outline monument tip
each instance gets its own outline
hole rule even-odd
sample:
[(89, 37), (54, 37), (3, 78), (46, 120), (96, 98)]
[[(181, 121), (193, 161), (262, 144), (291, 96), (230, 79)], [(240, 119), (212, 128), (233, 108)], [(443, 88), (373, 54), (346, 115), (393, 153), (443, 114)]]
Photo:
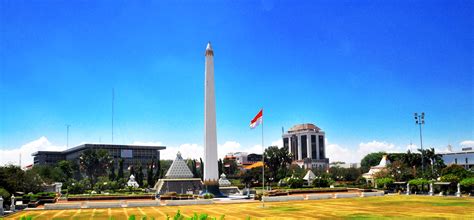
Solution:
[(206, 50), (212, 50), (211, 44), (210, 40), (207, 45)]

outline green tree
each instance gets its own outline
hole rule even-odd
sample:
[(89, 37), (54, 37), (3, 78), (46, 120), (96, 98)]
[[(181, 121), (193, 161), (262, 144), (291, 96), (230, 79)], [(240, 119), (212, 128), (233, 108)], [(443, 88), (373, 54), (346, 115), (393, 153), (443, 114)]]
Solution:
[(457, 176), (453, 174), (447, 174), (440, 177), (440, 178), (442, 182), (449, 182), (453, 184), (458, 184), (456, 183), (460, 182), (460, 178)]
[(466, 178), (460, 181), (460, 185), (464, 188), (466, 192), (470, 193), (474, 188), (474, 177), (468, 177), (470, 178)]
[(375, 180), (377, 184), (378, 187), (383, 186), (384, 189), (386, 189), (388, 185), (392, 184), (394, 183), (394, 179), (387, 177), (383, 178), (380, 178)]
[(85, 171), (86, 176), (90, 178), (93, 186), (96, 182), (98, 177), (107, 173), (107, 169), (110, 164), (111, 159), (109, 155), (107, 150), (103, 149), (96, 150), (94, 149), (88, 149), (80, 154), (79, 161), (81, 166), (81, 170)]
[(295, 164), (291, 164), (289, 168), (289, 175), (302, 178), (306, 174), (306, 170), (300, 167), (299, 165)]
[(160, 179), (162, 178), (162, 173), (161, 162), (158, 160), (156, 163), (156, 170), (154, 176), (154, 181), (155, 183)]
[(270, 177), (271, 177), (275, 180), (273, 181), (277, 181), (282, 177), (278, 175), (279, 171), (285, 169), (287, 169), (287, 167), (292, 161), (291, 156), (286, 147), (280, 148), (277, 146), (269, 146), (265, 151), (263, 156), (264, 156), (265, 165), (268, 167), (270, 173)]
[(408, 167), (408, 165), (404, 163), (400, 160), (396, 160), (398, 161), (393, 161), (392, 163), (388, 165), (389, 174), (393, 177), (395, 181), (407, 181), (414, 178), (414, 172), (412, 168)]
[(419, 190), (417, 189), (420, 188), (422, 192), (425, 188), (424, 186), (427, 186), (429, 183), (429, 181), (423, 178), (416, 178), (418, 179), (413, 179), (407, 182), (410, 184), (410, 185), (415, 187), (415, 190)]
[(115, 170), (115, 166), (113, 160), (112, 160), (109, 167), (109, 180), (112, 181), (116, 180)]
[(26, 193), (27, 193), (31, 192), (36, 193), (40, 192), (44, 190), (43, 184), (44, 182), (39, 174), (33, 169), (31, 170), (27, 170), (24, 175), (24, 178), (22, 179), (23, 183), (22, 191)]
[(3, 205), (4, 207), (1, 207), (0, 208), (4, 208), (7, 205), (6, 203), (10, 203), (10, 201), (9, 201), (11, 197), (10, 198), (11, 194), (8, 191), (1, 187), (0, 188), (0, 197), (2, 197), (4, 201), (4, 204)]
[(124, 170), (123, 164), (123, 160), (121, 157), (118, 162), (119, 166), (118, 167), (117, 180), (123, 179), (124, 177), (123, 168)]
[(374, 153), (371, 153), (365, 156), (361, 161), (361, 169), (362, 173), (367, 173), (372, 166), (375, 166), (379, 164), (383, 156), (383, 155), (387, 154), (384, 152), (378, 152)]
[(202, 181), (204, 177), (204, 164), (202, 160), (202, 158), (200, 158), (200, 169), (201, 177)]
[(161, 173), (162, 178), (167, 172), (171, 165), (173, 161), (174, 160), (160, 160), (160, 163), (162, 164), (160, 164), (162, 172)]
[(460, 180), (461, 180), (468, 177), (474, 177), (474, 174), (469, 171), (468, 171), (462, 166), (454, 164), (451, 165), (446, 167), (441, 170), (441, 174), (444, 176), (450, 174), (454, 175), (455, 176)]
[(199, 171), (198, 173), (197, 167), (196, 160), (193, 159), (192, 167), (191, 171), (192, 169), (193, 177), (196, 178), (200, 178)]
[(11, 165), (5, 165), (7, 166), (0, 167), (0, 186), (3, 187), (6, 191), (10, 192), (14, 192), (23, 191), (23, 187), (25, 171), (21, 170), (19, 166)]
[(223, 172), (223, 163), (221, 159), (219, 159), (218, 162), (218, 175), (220, 176)]
[(330, 174), (323, 172), (319, 174), (318, 173), (316, 177), (313, 181), (312, 185), (315, 187), (328, 187), (335, 182), (334, 181), (333, 179), (332, 179)]
[(63, 174), (63, 173), (59, 167), (57, 167), (50, 165), (38, 165), (31, 168), (40, 176), (45, 183), (59, 182), (58, 181), (64, 182), (66, 179), (65, 174)]
[(140, 164), (138, 168), (136, 180), (138, 184), (142, 187), (143, 185), (144, 175), (142, 165)]
[(155, 184), (154, 175), (153, 177), (154, 172), (153, 174), (154, 166), (154, 160), (152, 160), (152, 161), (147, 167), (147, 180), (148, 186), (149, 188), (153, 188)]
[(224, 173), (228, 176), (234, 175), (236, 174), (238, 170), (238, 166), (236, 162), (236, 161), (231, 159), (225, 158), (223, 161), (223, 167)]
[(291, 188), (301, 188), (303, 186), (304, 182), (305, 181), (301, 178), (297, 177), (288, 177), (286, 183), (287, 181), (288, 186)]
[(57, 163), (57, 166), (60, 170), (64, 176), (66, 178), (61, 182), (64, 182), (73, 178), (74, 174), (74, 164), (72, 161), (66, 160), (62, 160)]
[(129, 168), (129, 171), (130, 175), (128, 176), (134, 175), (136, 178), (136, 174), (135, 169), (133, 165), (132, 164)]
[(189, 168), (193, 174), (193, 178), (198, 178), (199, 174), (196, 167), (196, 161), (193, 159), (188, 159), (187, 162), (187, 164)]
[[(253, 183), (261, 183), (262, 181), (262, 169), (257, 167), (258, 168), (251, 168), (253, 169), (243, 171), (241, 175), (242, 183), (243, 183), (247, 186), (251, 186), (255, 184)], [(268, 169), (264, 170), (267, 171), (268, 171)]]

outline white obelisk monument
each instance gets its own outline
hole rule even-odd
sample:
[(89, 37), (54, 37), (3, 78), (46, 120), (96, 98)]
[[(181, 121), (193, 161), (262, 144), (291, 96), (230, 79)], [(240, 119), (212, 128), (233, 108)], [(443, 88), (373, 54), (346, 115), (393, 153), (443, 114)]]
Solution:
[(216, 125), (216, 115), (215, 100), (214, 77), (214, 64), (213, 60), (214, 56), (212, 47), (209, 41), (205, 53), (205, 94), (204, 137), (204, 181), (218, 181), (218, 165), (217, 148)]

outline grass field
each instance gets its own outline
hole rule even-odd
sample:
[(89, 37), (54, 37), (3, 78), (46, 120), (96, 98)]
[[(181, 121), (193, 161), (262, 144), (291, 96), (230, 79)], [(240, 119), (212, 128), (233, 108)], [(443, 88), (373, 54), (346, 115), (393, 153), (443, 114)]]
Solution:
[(36, 219), (126, 219), (133, 214), (139, 219), (143, 216), (152, 217), (156, 219), (165, 219), (167, 213), (171, 217), (179, 210), (186, 216), (190, 216), (194, 213), (206, 213), (210, 216), (219, 219), (221, 215), (225, 215), (225, 219), (245, 219), (249, 217), (252, 219), (294, 219), (327, 218), (371, 218), (375, 219), (384, 218), (442, 218), (465, 219), (474, 219), (474, 198), (433, 197), (425, 196), (385, 196), (381, 197), (335, 199), (308, 201), (276, 202), (266, 203), (266, 207), (262, 209), (260, 203), (219, 204), (207, 205), (181, 206), (168, 206), (133, 208), (91, 209), (70, 210), (24, 211), (16, 214), (5, 219), (18, 219), (22, 216), (31, 216)]

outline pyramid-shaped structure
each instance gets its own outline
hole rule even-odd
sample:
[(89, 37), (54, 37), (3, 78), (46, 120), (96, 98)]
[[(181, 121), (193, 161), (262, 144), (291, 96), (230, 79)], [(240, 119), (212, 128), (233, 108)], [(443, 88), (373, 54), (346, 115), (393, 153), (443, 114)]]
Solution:
[(171, 165), (167, 172), (165, 176), (165, 178), (170, 179), (192, 178), (193, 178), (194, 175), (193, 174), (189, 168), (186, 163), (183, 159), (180, 153), (181, 152), (178, 152), (176, 158)]
[(302, 178), (305, 180), (310, 181), (315, 179), (316, 177), (316, 175), (310, 170), (308, 170), (308, 171), (304, 177)]

